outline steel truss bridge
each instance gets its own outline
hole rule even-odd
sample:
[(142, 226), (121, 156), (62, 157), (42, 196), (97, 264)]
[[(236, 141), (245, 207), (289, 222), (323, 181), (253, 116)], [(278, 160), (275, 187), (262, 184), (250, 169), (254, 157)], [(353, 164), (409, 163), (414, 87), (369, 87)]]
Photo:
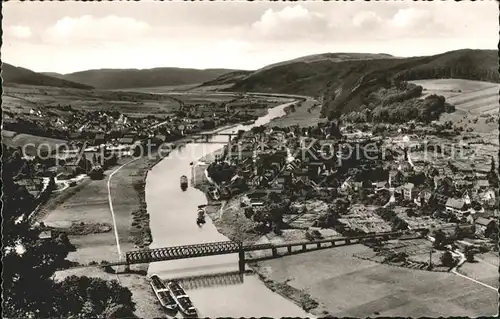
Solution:
[(195, 143), (209, 143), (220, 144), (224, 144), (224, 142), (218, 141), (211, 141), (211, 137), (212, 138), (216, 136), (226, 136), (228, 137), (228, 141), (226, 142), (230, 143), (233, 137), (237, 136), (237, 133), (197, 133), (193, 134), (189, 134), (189, 141)]
[(191, 258), (238, 253), (239, 257), (239, 271), (244, 273), (245, 267), (245, 252), (271, 250), (271, 258), (280, 256), (279, 250), (286, 248), (285, 254), (289, 254), (327, 248), (356, 244), (369, 240), (380, 240), (385, 241), (397, 238), (405, 234), (402, 232), (389, 232), (383, 233), (371, 234), (353, 237), (342, 237), (314, 240), (308, 240), (278, 244), (267, 243), (263, 244), (254, 244), (244, 245), (240, 243), (232, 241), (226, 241), (189, 245), (130, 251), (126, 253), (126, 260), (124, 264), (128, 265)]

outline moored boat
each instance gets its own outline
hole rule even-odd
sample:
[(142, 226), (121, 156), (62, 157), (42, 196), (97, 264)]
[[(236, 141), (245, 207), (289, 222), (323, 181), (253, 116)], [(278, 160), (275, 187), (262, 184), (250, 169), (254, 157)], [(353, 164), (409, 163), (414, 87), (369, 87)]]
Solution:
[(173, 297), (172, 297), (171, 293), (160, 278), (156, 275), (152, 275), (150, 278), (150, 284), (155, 294), (161, 305), (165, 308), (169, 310), (174, 310), (177, 308), (177, 304)]
[(190, 317), (197, 316), (197, 312), (192, 302), (189, 297), (184, 290), (180, 285), (180, 284), (175, 281), (171, 281), (167, 283), (167, 288), (168, 288), (180, 311), (184, 315)]
[(185, 191), (187, 189), (188, 185), (188, 180), (187, 176), (183, 175), (182, 175), (180, 179), (180, 185), (182, 190)]

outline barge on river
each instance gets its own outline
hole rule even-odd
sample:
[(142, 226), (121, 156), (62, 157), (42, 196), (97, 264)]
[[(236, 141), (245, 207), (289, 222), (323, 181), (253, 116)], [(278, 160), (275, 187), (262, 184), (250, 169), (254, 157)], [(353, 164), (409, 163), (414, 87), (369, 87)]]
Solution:
[(183, 191), (185, 191), (188, 187), (188, 180), (187, 176), (183, 175), (180, 178), (180, 186)]
[(184, 290), (180, 285), (180, 284), (175, 281), (171, 281), (167, 283), (167, 288), (168, 288), (180, 311), (184, 316), (189, 317), (197, 317), (197, 312), (192, 302), (189, 297)]
[(177, 304), (170, 292), (161, 279), (156, 275), (152, 275), (150, 278), (150, 284), (152, 288), (154, 293), (162, 306), (167, 309), (169, 310), (173, 310), (177, 309)]

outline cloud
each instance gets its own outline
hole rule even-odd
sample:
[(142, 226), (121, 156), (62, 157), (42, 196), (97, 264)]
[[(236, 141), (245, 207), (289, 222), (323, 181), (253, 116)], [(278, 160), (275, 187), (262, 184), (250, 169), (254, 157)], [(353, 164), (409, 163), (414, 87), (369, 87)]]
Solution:
[(416, 8), (406, 8), (404, 9), (399, 9), (386, 24), (386, 28), (391, 30), (393, 35), (397, 37), (442, 37), (448, 37), (452, 34), (456, 34), (455, 26), (449, 26), (436, 19), (434, 13), (428, 10)]
[(393, 16), (393, 18), (388, 22), (392, 25), (396, 27), (415, 27), (423, 25), (434, 22), (433, 16), (429, 11), (421, 9), (411, 8), (401, 9)]
[(377, 26), (383, 21), (382, 18), (372, 11), (364, 11), (357, 13), (352, 20), (354, 26), (364, 28), (372, 28)]
[(65, 17), (59, 20), (45, 31), (43, 35), (43, 39), (48, 42), (56, 43), (63, 42), (67, 42), (78, 43), (78, 41), (90, 41), (94, 40), (101, 41), (118, 41), (126, 39), (136, 38), (140, 36), (150, 28), (147, 23), (128, 17), (120, 17), (112, 15), (101, 18), (95, 18), (89, 15), (85, 15), (77, 18), (69, 17)]
[(4, 29), (4, 33), (6, 37), (11, 37), (21, 39), (26, 39), (31, 37), (32, 36), (32, 32), (30, 28), (26, 26), (14, 25), (16, 26), (11, 26), (7, 27)]
[(271, 9), (266, 10), (259, 20), (255, 22), (251, 25), (253, 31), (263, 37), (275, 39), (295, 39), (299, 37), (317, 38), (317, 37), (322, 35), (329, 24), (323, 15), (319, 13), (310, 11), (299, 4), (294, 6), (288, 6), (279, 11), (275, 11)]

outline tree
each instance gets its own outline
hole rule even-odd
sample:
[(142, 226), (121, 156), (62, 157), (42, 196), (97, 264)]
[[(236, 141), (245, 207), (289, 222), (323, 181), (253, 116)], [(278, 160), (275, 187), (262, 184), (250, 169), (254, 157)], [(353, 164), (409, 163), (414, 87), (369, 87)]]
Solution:
[(446, 238), (446, 234), (440, 229), (436, 231), (434, 235), (435, 240), (433, 244), (433, 246), (437, 249), (441, 249), (444, 245)]
[(440, 259), (442, 264), (447, 267), (453, 267), (455, 263), (455, 261), (451, 253), (452, 252), (446, 251), (441, 255)]
[(469, 262), (474, 262), (474, 256), (475, 258), (476, 250), (472, 247), (470, 246), (466, 246), (465, 248), (465, 252), (466, 260)]
[[(39, 238), (40, 230), (32, 227), (26, 217), (34, 207), (34, 200), (25, 189), (14, 183), (8, 169), (4, 166), (2, 172), (2, 176), (4, 184), (2, 197), (3, 203), (3, 279), (2, 286), (4, 293), (3, 303), (4, 317), (53, 317), (57, 316), (53, 311), (55, 302), (52, 294), (46, 294), (53, 289), (52, 276), (56, 270), (66, 267), (68, 263), (65, 259), (69, 250), (64, 242), (49, 239), (44, 241)], [(23, 214), (25, 218), (19, 219)]]
[(61, 282), (55, 285), (55, 291), (65, 299), (59, 302), (60, 306), (59, 312), (67, 317), (78, 318), (96, 318), (101, 316), (106, 313), (116, 313), (117, 306), (122, 306), (121, 312), (132, 314), (135, 309), (135, 304), (132, 300), (132, 295), (129, 289), (121, 286), (116, 280), (108, 281), (98, 278), (70, 276)]

